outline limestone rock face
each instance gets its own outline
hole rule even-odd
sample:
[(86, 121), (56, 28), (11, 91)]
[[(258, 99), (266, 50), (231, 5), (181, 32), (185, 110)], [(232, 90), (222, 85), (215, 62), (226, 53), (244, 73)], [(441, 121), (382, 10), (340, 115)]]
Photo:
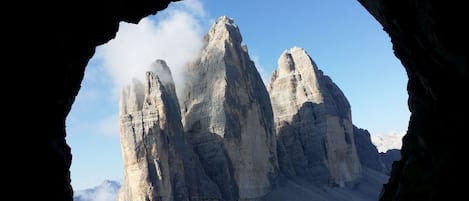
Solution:
[(341, 90), (333, 83), (331, 79), (323, 74), (309, 56), (302, 48), (294, 47), (281, 55), (278, 61), (278, 67), (271, 76), (268, 90), (270, 94), (274, 115), (276, 132), (278, 139), (278, 152), (279, 164), (283, 173), (291, 177), (298, 177), (311, 181), (334, 184), (342, 186), (349, 182), (353, 182), (360, 176), (361, 166), (357, 154), (353, 134), (350, 105)]
[(359, 128), (355, 126), (353, 127), (354, 133), (354, 138), (358, 155), (361, 163), (362, 165), (374, 170), (388, 174), (386, 173), (390, 172), (387, 169), (386, 164), (380, 159), (382, 158), (378, 151), (377, 147), (372, 143), (371, 139), (370, 134), (367, 130)]
[(220, 17), (205, 37), (206, 44), (197, 60), (189, 66), (188, 74), (192, 76), (187, 87), (183, 110), (183, 124), (188, 138), (193, 145), (208, 175), (219, 187), (224, 200), (240, 200), (255, 199), (264, 195), (270, 190), (272, 179), (276, 175), (278, 167), (276, 157), (276, 144), (273, 123), (273, 115), (268, 94), (261, 78), (254, 64), (249, 57), (246, 46), (241, 44), (242, 40), (238, 27), (230, 18)]
[(170, 72), (164, 61), (158, 60), (153, 65), (158, 75), (153, 72), (147, 72), (143, 83), (135, 79), (133, 85), (124, 88), (120, 104), (120, 121), (121, 145), (124, 162), (124, 169), (125, 177), (119, 196), (119, 201), (158, 201), (187, 200), (191, 198), (211, 198), (215, 200), (220, 198), (217, 186), (206, 176), (197, 157), (192, 151), (192, 147), (184, 139), (180, 111)]

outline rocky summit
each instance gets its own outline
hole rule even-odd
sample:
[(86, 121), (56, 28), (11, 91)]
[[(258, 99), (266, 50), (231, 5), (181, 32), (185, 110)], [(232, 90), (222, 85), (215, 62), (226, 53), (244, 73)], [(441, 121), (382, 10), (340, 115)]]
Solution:
[(282, 172), (290, 177), (295, 177), (321, 183), (329, 183), (342, 186), (359, 178), (361, 173), (361, 167), (354, 141), (350, 105), (342, 92), (329, 77), (324, 75), (303, 48), (295, 47), (282, 53), (278, 61), (278, 68), (272, 73), (268, 88), (272, 102), (275, 119), (275, 124), (278, 141), (279, 162)]
[(268, 93), (256, 68), (249, 56), (246, 46), (242, 45), (242, 38), (237, 25), (229, 17), (220, 17), (213, 26), (205, 38), (206, 44), (197, 60), (189, 66), (188, 74), (191, 75), (183, 108), (183, 118), (184, 128), (210, 178), (217, 183), (225, 200), (242, 200), (259, 198), (269, 192), (273, 180), (277, 173), (276, 146), (273, 124), (273, 115)]
[(239, 28), (231, 18), (223, 16), (218, 19), (205, 37), (205, 45), (197, 56), (187, 67), (187, 81), (181, 97), (177, 97), (170, 69), (164, 60), (156, 60), (152, 65), (152, 71), (147, 72), (144, 79), (135, 81), (123, 90), (120, 108), (121, 143), (124, 160), (125, 178), (119, 196), (120, 201), (160, 200), (167, 201), (237, 201), (330, 200), (334, 201), (357, 200), (376, 200), (382, 185), (387, 180), (389, 161), (379, 155), (366, 130), (355, 127), (352, 123), (350, 104), (338, 86), (320, 70), (303, 48), (295, 47), (283, 52), (278, 61), (278, 67), (272, 74), (269, 85), (265, 86), (242, 40)]
[[(180, 111), (170, 70), (164, 61), (158, 59), (152, 66), (154, 70), (153, 72), (147, 72), (143, 82), (136, 79), (133, 84), (124, 88), (120, 103), (120, 131), (121, 145), (124, 162), (124, 181), (118, 197), (119, 201), (161, 201), (184, 200), (195, 200), (200, 197), (221, 198), (217, 187), (206, 175), (197, 157), (192, 150), (192, 146), (185, 141), (181, 120)], [(156, 71), (161, 77), (157, 76)]]

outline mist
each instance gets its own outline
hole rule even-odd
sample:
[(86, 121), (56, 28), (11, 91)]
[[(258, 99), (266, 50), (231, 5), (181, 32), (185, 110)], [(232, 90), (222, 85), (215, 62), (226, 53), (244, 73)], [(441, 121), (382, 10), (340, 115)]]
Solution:
[(99, 185), (95, 187), (74, 192), (74, 201), (116, 201), (118, 197), (118, 193), (121, 186), (119, 182), (110, 180), (105, 180)]
[[(168, 9), (158, 12), (156, 16), (150, 16), (143, 19), (137, 24), (133, 24), (121, 22), (115, 38), (107, 43), (97, 48), (95, 57), (101, 61), (106, 73), (109, 74), (112, 80), (114, 94), (119, 96), (122, 88), (126, 85), (131, 84), (132, 78), (143, 79), (146, 71), (152, 70), (150, 65), (158, 59), (165, 60), (171, 71), (178, 95), (182, 92), (185, 80), (184, 75), (187, 64), (197, 55), (203, 44), (204, 24), (210, 21), (206, 16), (203, 6), (198, 0), (186, 0), (181, 2), (171, 3)], [(170, 79), (162, 77), (160, 79)]]

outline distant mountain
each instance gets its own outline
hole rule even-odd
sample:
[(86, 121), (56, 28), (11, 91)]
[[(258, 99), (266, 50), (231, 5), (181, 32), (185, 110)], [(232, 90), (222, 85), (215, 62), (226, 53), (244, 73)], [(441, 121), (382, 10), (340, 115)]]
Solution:
[(119, 182), (110, 180), (105, 180), (99, 185), (93, 188), (83, 190), (75, 191), (74, 194), (74, 201), (116, 201), (119, 190), (121, 186)]
[(395, 149), (399, 149), (400, 151), (402, 144), (402, 137), (403, 137), (405, 133), (401, 133), (393, 132), (393, 133), (378, 135), (371, 135), (371, 139), (373, 143), (377, 148), (380, 153), (384, 153), (388, 150)]

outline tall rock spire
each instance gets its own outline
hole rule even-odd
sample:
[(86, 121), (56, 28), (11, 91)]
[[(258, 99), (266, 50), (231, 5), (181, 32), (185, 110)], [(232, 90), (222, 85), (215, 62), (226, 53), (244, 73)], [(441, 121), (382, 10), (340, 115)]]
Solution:
[[(125, 177), (119, 196), (119, 201), (149, 200), (178, 201), (198, 200), (229, 201), (283, 200), (281, 196), (294, 194), (298, 192), (308, 192), (308, 199), (327, 198), (338, 200), (378, 194), (381, 183), (379, 164), (374, 162), (377, 156), (366, 135), (354, 136), (362, 132), (352, 125), (350, 105), (342, 92), (317, 66), (303, 49), (296, 47), (284, 52), (278, 60), (278, 68), (272, 73), (269, 86), (265, 86), (242, 40), (238, 26), (229, 17), (220, 17), (205, 37), (205, 44), (198, 56), (187, 68), (186, 87), (179, 101), (169, 68), (163, 60), (157, 60), (152, 65), (152, 71), (146, 73), (142, 82), (137, 80), (123, 90), (120, 108), (120, 128)], [(373, 157), (363, 158), (361, 166), (358, 154), (367, 155), (374, 152)], [(330, 193), (336, 191), (345, 196), (335, 197)], [(357, 144), (362, 148), (357, 155)], [(348, 184), (357, 184), (350, 188)]]
[(121, 145), (124, 162), (124, 182), (119, 194), (119, 201), (145, 200), (150, 201), (176, 201), (195, 200), (201, 198), (206, 198), (215, 200), (221, 198), (217, 186), (207, 177), (190, 144), (186, 143), (183, 134), (180, 111), (171, 74), (165, 62), (158, 59), (153, 65), (154, 72), (147, 72), (144, 81), (135, 80), (133, 85), (127, 86), (123, 91), (120, 104), (120, 131)]
[(278, 139), (278, 154), (280, 167), (283, 173), (293, 178), (299, 178), (322, 183), (330, 183), (343, 186), (347, 183), (355, 181), (360, 176), (361, 168), (354, 142), (350, 105), (341, 90), (333, 83), (331, 79), (323, 74), (306, 52), (302, 48), (294, 47), (281, 55), (278, 61), (278, 67), (271, 76), (268, 88), (271, 98), (275, 122), (276, 132)]
[(269, 96), (264, 84), (254, 64), (249, 57), (246, 46), (241, 44), (242, 40), (238, 27), (230, 18), (224, 16), (219, 18), (205, 37), (206, 44), (197, 60), (191, 64), (188, 71), (192, 77), (185, 97), (183, 109), (183, 121), (185, 130), (209, 176), (219, 187), (224, 200), (233, 201), (259, 198), (269, 192), (272, 180), (277, 173), (276, 144), (273, 123), (273, 116)]

